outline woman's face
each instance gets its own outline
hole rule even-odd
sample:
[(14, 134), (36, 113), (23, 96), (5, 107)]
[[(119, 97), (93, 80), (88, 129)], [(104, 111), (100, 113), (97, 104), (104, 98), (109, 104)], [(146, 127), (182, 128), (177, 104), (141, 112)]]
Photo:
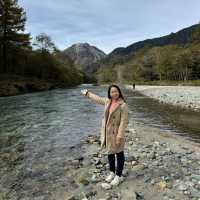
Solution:
[(118, 99), (119, 97), (119, 93), (117, 88), (115, 87), (111, 87), (110, 94), (111, 98), (114, 99)]

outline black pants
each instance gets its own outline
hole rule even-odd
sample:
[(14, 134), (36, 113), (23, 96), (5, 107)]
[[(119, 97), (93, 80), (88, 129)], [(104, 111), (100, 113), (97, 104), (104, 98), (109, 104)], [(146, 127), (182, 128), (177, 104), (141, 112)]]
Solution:
[[(125, 158), (124, 153), (124, 151), (120, 151), (122, 152), (116, 153), (117, 157), (117, 164), (116, 175), (121, 176), (122, 174), (123, 169), (124, 165)], [(111, 171), (115, 173), (115, 154), (108, 154), (108, 159), (110, 172)]]

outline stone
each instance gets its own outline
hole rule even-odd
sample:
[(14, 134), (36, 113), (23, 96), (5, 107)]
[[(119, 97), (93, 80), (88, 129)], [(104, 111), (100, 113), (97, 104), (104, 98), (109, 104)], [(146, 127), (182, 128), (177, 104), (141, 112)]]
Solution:
[(79, 200), (79, 198), (77, 196), (73, 195), (72, 195), (67, 199), (70, 200)]
[(135, 195), (137, 200), (144, 199), (144, 193), (142, 192), (135, 192)]
[(136, 161), (132, 161), (131, 164), (133, 166), (137, 165), (139, 163)]
[(83, 184), (84, 185), (88, 185), (89, 183), (89, 182), (86, 178), (85, 176), (81, 175), (80, 174), (77, 178), (77, 182)]
[(182, 183), (181, 183), (177, 185), (177, 189), (180, 191), (182, 191), (187, 190), (188, 186), (186, 184)]
[(200, 181), (200, 175), (192, 174), (191, 177), (191, 179), (196, 179), (194, 180)]
[(136, 161), (137, 160), (135, 156), (129, 156), (124, 159), (128, 162), (132, 161)]
[(107, 189), (105, 190), (111, 189), (112, 186), (110, 184), (106, 183), (101, 183), (102, 188)]

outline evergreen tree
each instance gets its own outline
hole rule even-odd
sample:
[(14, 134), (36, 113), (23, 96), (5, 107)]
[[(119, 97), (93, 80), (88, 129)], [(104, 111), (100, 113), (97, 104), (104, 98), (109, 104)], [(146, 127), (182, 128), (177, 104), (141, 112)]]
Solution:
[(200, 41), (200, 21), (197, 25), (197, 26), (193, 34), (192, 33), (191, 42), (199, 43)]
[(1, 71), (4, 73), (8, 72), (8, 61), (13, 59), (14, 54), (13, 53), (16, 49), (20, 49), (25, 50), (29, 48), (31, 48), (30, 45), (30, 34), (28, 33), (23, 33), (25, 28), (26, 16), (26, 15), (23, 9), (18, 5), (18, 1), (16, 0), (0, 0), (0, 43), (1, 57), (3, 67)]

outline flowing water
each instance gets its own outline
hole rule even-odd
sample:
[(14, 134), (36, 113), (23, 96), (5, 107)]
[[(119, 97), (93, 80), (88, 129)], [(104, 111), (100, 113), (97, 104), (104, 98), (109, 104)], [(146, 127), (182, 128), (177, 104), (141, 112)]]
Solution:
[[(80, 144), (83, 139), (88, 135), (93, 133), (100, 134), (100, 116), (103, 110), (103, 106), (96, 104), (91, 100), (83, 96), (80, 92), (82, 88), (87, 88), (96, 94), (103, 96), (107, 96), (107, 86), (95, 86), (87, 84), (68, 89), (60, 89), (8, 97), (1, 97), (0, 100), (0, 193), (0, 199), (49, 199), (53, 194), (59, 196), (59, 192), (64, 191), (67, 179), (64, 169), (67, 160), (81, 153), (76, 149), (72, 150), (74, 146)], [(130, 117), (130, 121), (137, 122), (148, 125), (175, 132), (196, 142), (200, 142), (200, 128), (199, 124), (200, 114), (169, 106), (162, 105), (136, 92), (123, 89), (123, 93), (129, 106)]]

